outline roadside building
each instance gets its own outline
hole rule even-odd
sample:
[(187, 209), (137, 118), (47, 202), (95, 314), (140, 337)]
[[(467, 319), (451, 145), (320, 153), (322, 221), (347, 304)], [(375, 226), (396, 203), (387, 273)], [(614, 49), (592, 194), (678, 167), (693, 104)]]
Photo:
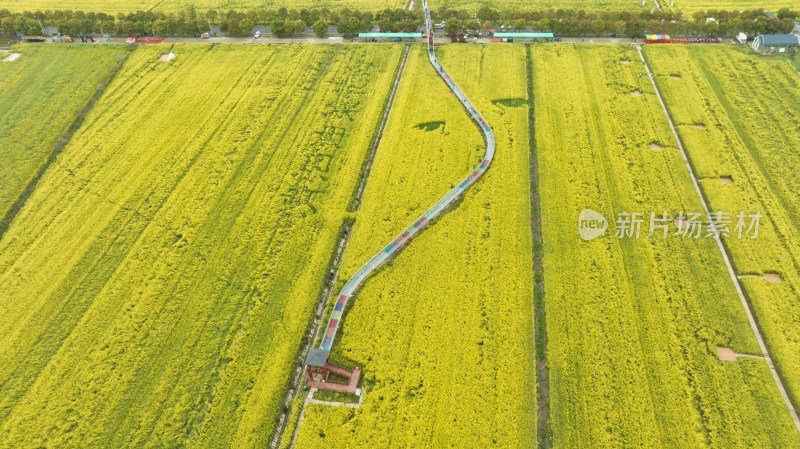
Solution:
[(792, 34), (793, 34), (800, 39), (800, 22), (797, 22), (794, 27)]
[(360, 42), (416, 42), (422, 38), (422, 33), (406, 33), (398, 32), (400, 33), (384, 32), (368, 32), (366, 33), (359, 33), (358, 38)]
[(552, 42), (555, 38), (554, 34), (549, 32), (545, 33), (533, 32), (495, 32), (493, 35), (495, 41), (523, 43), (538, 42)]
[(792, 52), (798, 45), (798, 36), (794, 34), (769, 34), (756, 36), (751, 45), (754, 50), (762, 52), (776, 51), (781, 52)]

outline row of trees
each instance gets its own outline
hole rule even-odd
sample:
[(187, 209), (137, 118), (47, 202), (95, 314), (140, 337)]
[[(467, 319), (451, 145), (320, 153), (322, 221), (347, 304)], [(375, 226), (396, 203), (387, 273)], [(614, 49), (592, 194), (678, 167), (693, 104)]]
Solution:
[[(134, 13), (112, 15), (79, 11), (38, 11), (13, 14), (6, 10), (0, 10), (0, 26), (5, 33), (40, 34), (40, 24), (54, 24), (61, 34), (105, 33), (120, 36), (149, 33), (165, 36), (194, 36), (210, 31), (212, 25), (217, 25), (222, 33), (233, 36), (248, 35), (256, 25), (268, 25), (275, 36), (286, 36), (304, 31), (311, 27), (320, 36), (326, 34), (330, 24), (335, 24), (338, 33), (348, 35), (370, 30), (377, 25), (381, 31), (415, 31), (422, 26), (422, 12), (392, 9), (376, 12), (368, 12), (346, 9), (332, 11), (326, 8), (301, 10), (281, 8), (276, 10), (223, 11), (209, 10), (203, 13), (190, 9), (172, 13), (138, 11)], [(792, 20), (800, 17), (800, 12), (787, 9), (778, 10), (776, 17), (766, 18), (763, 9), (739, 11), (714, 10), (698, 12), (689, 17), (674, 11), (644, 11), (587, 12), (583, 10), (553, 9), (533, 11), (496, 10), (485, 6), (475, 11), (452, 9), (443, 9), (433, 13), (434, 20), (447, 22), (445, 31), (452, 35), (462, 29), (487, 30), (502, 26), (519, 31), (530, 29), (573, 35), (589, 34), (600, 35), (611, 34), (639, 36), (646, 32), (682, 35), (704, 35), (719, 36), (735, 34), (741, 31), (749, 33), (776, 33), (789, 32), (793, 26)]]

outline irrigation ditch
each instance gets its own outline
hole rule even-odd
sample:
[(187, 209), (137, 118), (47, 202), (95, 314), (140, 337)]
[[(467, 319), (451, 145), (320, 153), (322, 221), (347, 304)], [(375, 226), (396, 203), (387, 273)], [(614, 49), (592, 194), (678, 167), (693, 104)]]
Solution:
[[(309, 349), (314, 343), (322, 327), (325, 310), (337, 284), (340, 265), (345, 250), (349, 241), (354, 221), (353, 217), (346, 217), (341, 227), (334, 252), (329, 262), (323, 287), (319, 296), (315, 313), (310, 322), (298, 353), (292, 378), (289, 383), (280, 414), (276, 422), (276, 426), (272, 435), (270, 447), (274, 449), (280, 445), (288, 425), (288, 419), (291, 414), (292, 399), (301, 391), (304, 361)], [(376, 127), (371, 144), (363, 165), (359, 183), (355, 189), (347, 212), (355, 213), (359, 209), (368, 178), (396, 95), (411, 46), (406, 44), (403, 56), (398, 66), (393, 86), (384, 106), (384, 112), (380, 122)]]

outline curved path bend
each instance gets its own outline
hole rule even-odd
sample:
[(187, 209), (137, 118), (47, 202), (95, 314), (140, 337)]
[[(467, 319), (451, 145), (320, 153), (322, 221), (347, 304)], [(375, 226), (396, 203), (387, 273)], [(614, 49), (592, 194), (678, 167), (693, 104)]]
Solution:
[(450, 77), (437, 60), (434, 52), (433, 37), (434, 32), (428, 7), (427, 0), (423, 0), (424, 13), (428, 39), (428, 53), (429, 59), (434, 68), (476, 123), (484, 136), (486, 145), (486, 152), (482, 161), (473, 171), (400, 234), (364, 264), (356, 272), (348, 281), (340, 292), (330, 317), (320, 347), (324, 350), (330, 351), (340, 324), (343, 312), (348, 300), (354, 295), (357, 289), (371, 273), (391, 258), (400, 252), (407, 243), (424, 229), (426, 225), (473, 185), (485, 172), (489, 167), (493, 159), (495, 148), (495, 139), (491, 128), (461, 90)]

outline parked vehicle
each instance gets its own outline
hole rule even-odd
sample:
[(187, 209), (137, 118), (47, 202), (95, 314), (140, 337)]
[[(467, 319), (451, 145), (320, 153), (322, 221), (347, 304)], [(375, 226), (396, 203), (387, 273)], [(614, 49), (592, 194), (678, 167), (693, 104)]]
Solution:
[(255, 40), (256, 39), (260, 38), (261, 34), (261, 32), (260, 31), (256, 31), (254, 35)]
[(210, 37), (209, 33), (204, 33), (201, 35), (201, 39), (209, 39)]

